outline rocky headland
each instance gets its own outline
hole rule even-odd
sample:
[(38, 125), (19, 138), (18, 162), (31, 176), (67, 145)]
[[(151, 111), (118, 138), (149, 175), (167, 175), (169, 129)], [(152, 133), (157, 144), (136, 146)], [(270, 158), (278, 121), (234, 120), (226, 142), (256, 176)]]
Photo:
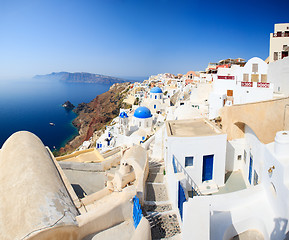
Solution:
[(130, 83), (126, 82), (127, 83), (116, 83), (112, 85), (108, 91), (98, 96), (88, 103), (82, 103), (77, 106), (73, 111), (78, 115), (73, 121), (73, 125), (78, 128), (79, 135), (67, 143), (66, 146), (53, 153), (57, 156), (72, 152), (73, 151), (82, 144), (83, 141), (89, 140), (92, 136), (94, 132), (102, 129), (114, 118), (119, 115), (119, 108), (126, 108), (130, 107), (123, 102), (129, 89)]
[(109, 84), (120, 83), (127, 82), (127, 80), (115, 77), (98, 74), (89, 73), (83, 72), (69, 73), (71, 72), (52, 72), (54, 73), (43, 75), (38, 75), (34, 76), (35, 79), (39, 79), (50, 80), (60, 81), (70, 83), (90, 83)]

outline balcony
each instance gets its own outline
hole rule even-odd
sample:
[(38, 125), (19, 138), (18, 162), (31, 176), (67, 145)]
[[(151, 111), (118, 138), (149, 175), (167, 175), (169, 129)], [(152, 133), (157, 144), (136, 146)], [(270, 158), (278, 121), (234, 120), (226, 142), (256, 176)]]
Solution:
[(281, 32), (273, 33), (273, 37), (289, 37), (289, 31), (284, 31), (286, 32)]
[(254, 87), (261, 88), (270, 88), (270, 83), (256, 82), (241, 82), (241, 87), (252, 87), (256, 88)]
[(253, 82), (241, 82), (241, 87), (253, 87)]
[(270, 83), (266, 83), (258, 82), (257, 85), (257, 87), (262, 88), (269, 88), (270, 87)]

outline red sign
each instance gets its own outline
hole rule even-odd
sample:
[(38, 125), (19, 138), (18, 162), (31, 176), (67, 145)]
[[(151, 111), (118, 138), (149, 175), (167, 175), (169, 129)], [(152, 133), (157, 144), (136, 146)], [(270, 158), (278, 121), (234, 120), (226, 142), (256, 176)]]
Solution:
[(244, 87), (253, 87), (253, 82), (241, 82), (241, 86)]

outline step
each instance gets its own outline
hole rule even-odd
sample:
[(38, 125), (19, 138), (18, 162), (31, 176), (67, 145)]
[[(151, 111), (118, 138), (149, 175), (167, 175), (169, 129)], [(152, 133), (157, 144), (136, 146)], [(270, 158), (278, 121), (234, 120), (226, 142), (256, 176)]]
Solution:
[(169, 201), (166, 187), (166, 185), (161, 183), (156, 184), (152, 183), (147, 183), (146, 186), (146, 200), (149, 201), (156, 201), (154, 202), (163, 201)]
[(156, 166), (149, 166), (149, 172), (152, 173), (160, 173), (164, 174), (165, 167), (164, 166), (160, 166), (154, 165)]
[(175, 213), (169, 214), (162, 214), (158, 213), (158, 214), (146, 216), (151, 225), (151, 231), (152, 239), (160, 239), (173, 237), (181, 232), (177, 216)]
[(165, 238), (157, 239), (155, 240), (182, 240), (182, 236), (180, 232), (179, 234), (173, 235), (175, 236)]
[(171, 204), (144, 204), (143, 208), (147, 213), (152, 212), (163, 212), (172, 210), (172, 208)]
[(154, 215), (159, 214), (164, 215), (168, 214), (172, 214), (175, 213), (175, 210), (169, 209), (171, 210), (157, 211), (148, 211), (144, 213), (147, 218), (149, 218), (151, 216), (153, 217)]
[(164, 178), (164, 174), (162, 173), (158, 173), (150, 172), (147, 179), (147, 183), (148, 182), (163, 183)]

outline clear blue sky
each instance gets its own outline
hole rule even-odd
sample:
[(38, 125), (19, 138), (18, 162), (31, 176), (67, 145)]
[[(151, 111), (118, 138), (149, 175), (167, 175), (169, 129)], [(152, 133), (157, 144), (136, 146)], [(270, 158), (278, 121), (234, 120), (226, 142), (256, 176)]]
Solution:
[(30, 77), (36, 74), (44, 74), (60, 71), (100, 73), (115, 76), (146, 76), (163, 72), (184, 73), (190, 70), (203, 70), (209, 62), (217, 61), (221, 59), (242, 57), (247, 60), (252, 57), (257, 56), (265, 60), (268, 56), (269, 50), (269, 33), (273, 31), (274, 23), (289, 22), (289, 16), (284, 9), (288, 7), (288, 1), (256, 1), (252, 0), (234, 1), (174, 0), (96, 0), (92, 1), (80, 0), (76, 1), (72, 0), (0, 0), (0, 79)]

